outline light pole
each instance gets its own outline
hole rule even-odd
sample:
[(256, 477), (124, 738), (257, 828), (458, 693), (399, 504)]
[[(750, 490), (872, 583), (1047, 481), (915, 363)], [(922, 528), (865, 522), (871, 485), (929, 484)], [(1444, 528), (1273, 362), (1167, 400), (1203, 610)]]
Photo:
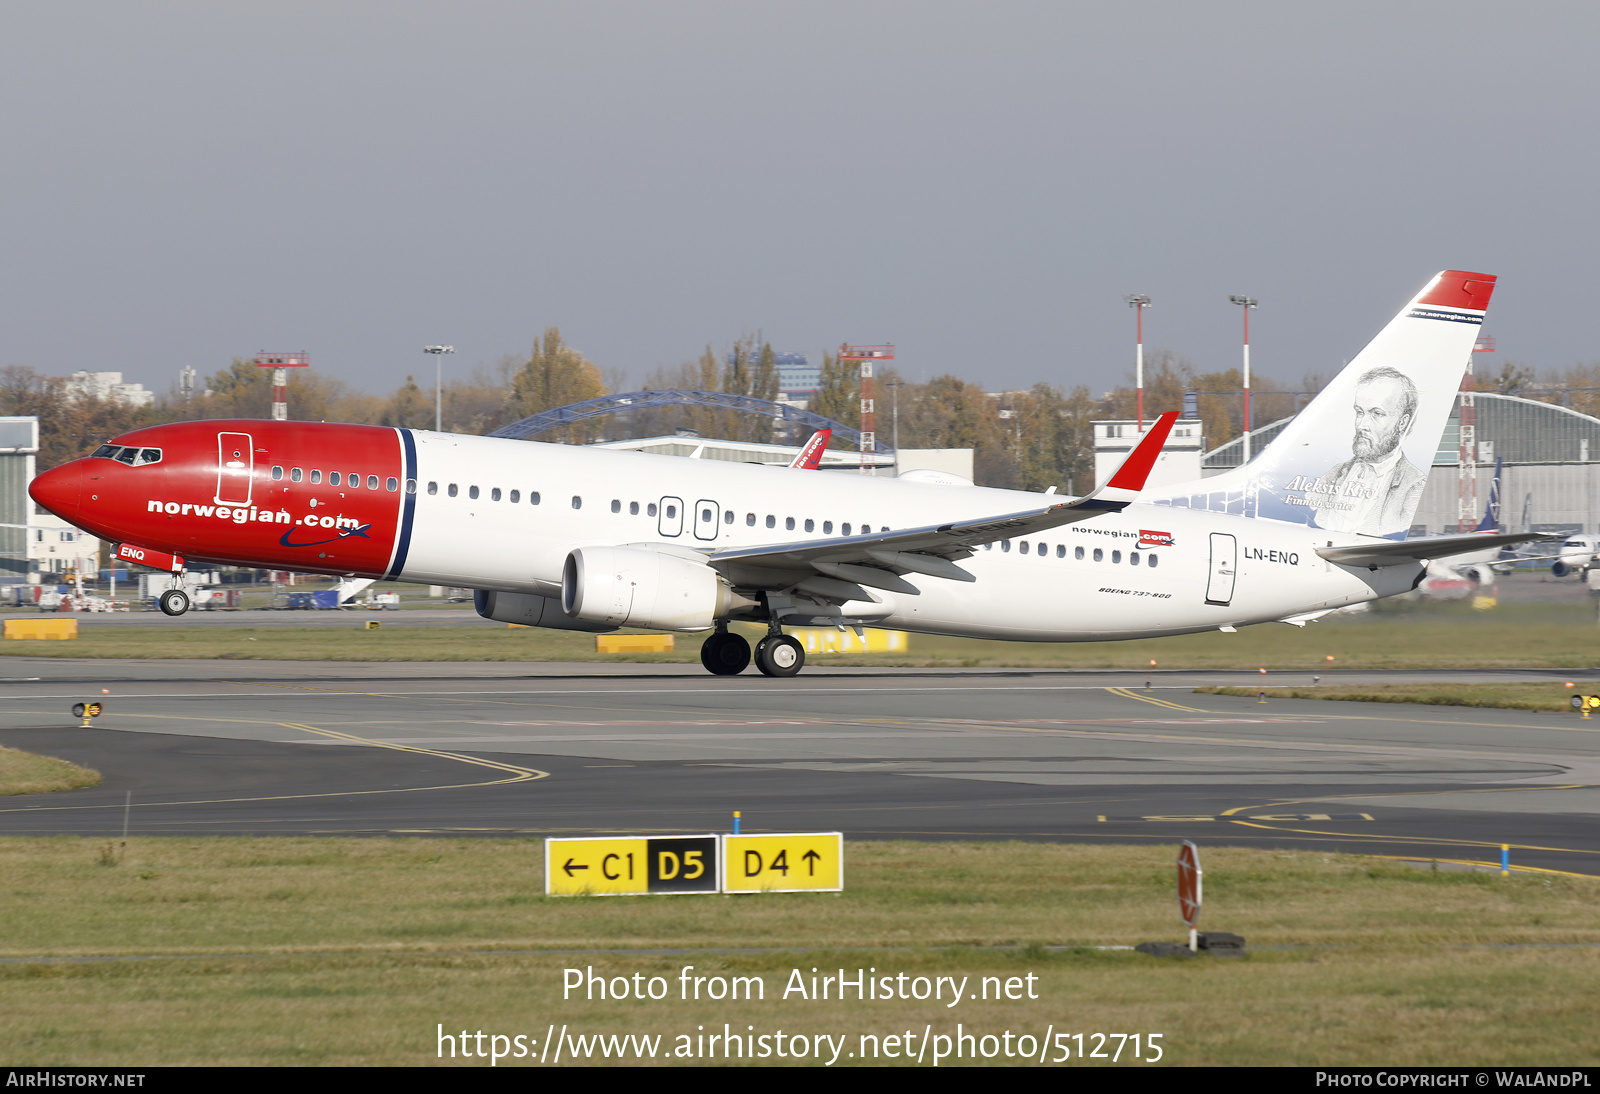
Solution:
[(455, 353), (454, 347), (446, 345), (432, 345), (423, 347), (425, 353), (435, 355), (436, 361), (436, 431), (442, 432), (442, 355)]
[(1150, 306), (1150, 298), (1143, 294), (1130, 294), (1123, 297), (1136, 311), (1136, 380), (1137, 432), (1143, 434), (1143, 359), (1142, 314), (1144, 309)]
[(1231, 303), (1242, 306), (1244, 318), (1243, 325), (1243, 449), (1241, 466), (1248, 463), (1251, 457), (1251, 417), (1249, 311), (1259, 306), (1256, 299), (1240, 295), (1229, 295)]
[(892, 399), (892, 442), (895, 453), (895, 470), (898, 475), (899, 453), (898, 422), (898, 388), (904, 385), (904, 381), (893, 381), (885, 385), (891, 389)]

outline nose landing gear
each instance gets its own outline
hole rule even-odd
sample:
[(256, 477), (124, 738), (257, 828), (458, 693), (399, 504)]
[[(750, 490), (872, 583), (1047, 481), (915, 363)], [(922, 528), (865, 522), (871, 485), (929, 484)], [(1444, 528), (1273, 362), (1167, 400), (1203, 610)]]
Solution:
[(158, 599), (158, 607), (165, 614), (169, 616), (180, 616), (190, 609), (190, 599), (187, 593), (182, 589), (174, 588), (162, 592)]

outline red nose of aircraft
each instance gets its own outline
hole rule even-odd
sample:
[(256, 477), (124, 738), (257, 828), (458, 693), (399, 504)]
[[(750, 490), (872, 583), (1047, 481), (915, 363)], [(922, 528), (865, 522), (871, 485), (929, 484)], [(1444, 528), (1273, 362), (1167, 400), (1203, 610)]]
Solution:
[(76, 523), (79, 509), (84, 471), (81, 460), (76, 460), (47, 471), (37, 476), (30, 485), (29, 493), (33, 500), (46, 509), (69, 522)]

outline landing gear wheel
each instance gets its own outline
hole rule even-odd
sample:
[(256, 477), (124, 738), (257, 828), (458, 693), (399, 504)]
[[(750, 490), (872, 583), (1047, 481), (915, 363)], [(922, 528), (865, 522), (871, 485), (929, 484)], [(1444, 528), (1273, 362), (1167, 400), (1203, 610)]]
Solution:
[(190, 609), (190, 599), (187, 593), (180, 589), (168, 589), (158, 597), (158, 605), (161, 611), (170, 616), (180, 616)]
[(792, 677), (800, 672), (805, 661), (804, 649), (796, 639), (785, 634), (766, 637), (757, 646), (755, 657), (758, 667), (763, 674), (773, 677)]
[(747, 668), (751, 660), (751, 650), (748, 642), (742, 636), (720, 631), (708, 637), (702, 645), (701, 654), (702, 665), (710, 672), (719, 675), (737, 675)]

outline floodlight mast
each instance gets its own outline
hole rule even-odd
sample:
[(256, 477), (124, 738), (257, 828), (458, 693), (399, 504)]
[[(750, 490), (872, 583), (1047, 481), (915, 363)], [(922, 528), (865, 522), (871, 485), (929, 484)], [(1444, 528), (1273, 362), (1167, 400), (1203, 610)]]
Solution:
[(436, 363), (436, 431), (442, 432), (442, 355), (455, 353), (453, 346), (443, 345), (424, 346), (424, 353), (435, 355)]
[(1240, 295), (1229, 295), (1231, 303), (1242, 306), (1244, 318), (1243, 327), (1243, 371), (1242, 375), (1243, 401), (1243, 446), (1241, 466), (1249, 462), (1251, 455), (1251, 434), (1252, 430), (1251, 407), (1249, 321), (1249, 312), (1259, 305), (1256, 299)]
[(1143, 428), (1144, 363), (1142, 329), (1142, 314), (1144, 309), (1150, 306), (1150, 296), (1142, 294), (1128, 294), (1123, 297), (1136, 311), (1136, 397), (1137, 433), (1142, 434)]

